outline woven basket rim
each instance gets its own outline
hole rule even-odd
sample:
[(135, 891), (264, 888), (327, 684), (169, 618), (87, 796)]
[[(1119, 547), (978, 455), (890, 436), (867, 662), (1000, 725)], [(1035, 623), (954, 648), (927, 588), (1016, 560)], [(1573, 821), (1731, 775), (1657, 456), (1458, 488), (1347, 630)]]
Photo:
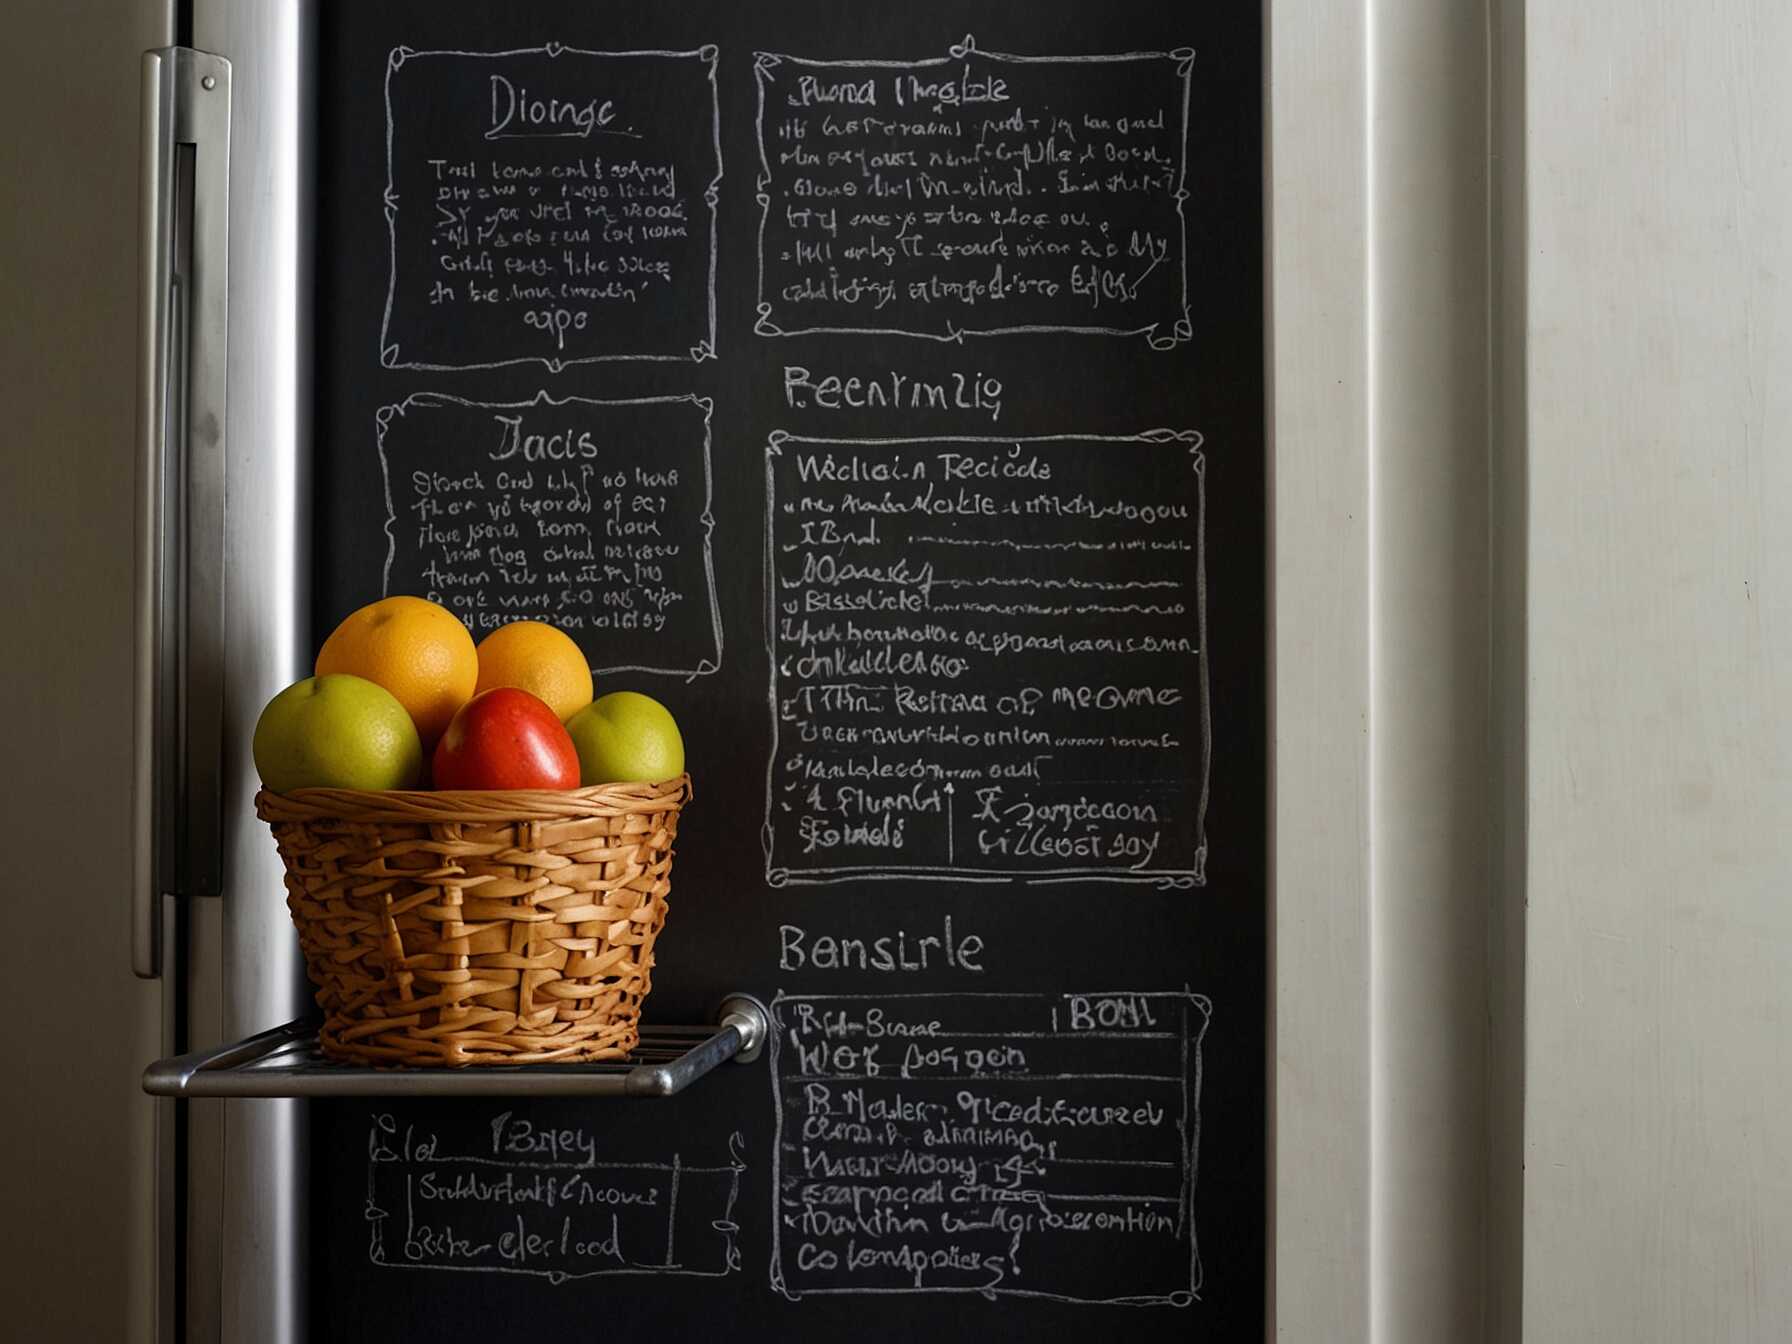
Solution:
[(450, 822), (483, 823), (511, 820), (557, 820), (608, 817), (661, 811), (687, 803), (693, 794), (689, 773), (664, 781), (605, 784), (572, 790), (407, 791), (369, 791), (312, 787), (281, 794), (262, 789), (254, 796), (257, 816), (271, 823), (337, 818), (363, 822)]

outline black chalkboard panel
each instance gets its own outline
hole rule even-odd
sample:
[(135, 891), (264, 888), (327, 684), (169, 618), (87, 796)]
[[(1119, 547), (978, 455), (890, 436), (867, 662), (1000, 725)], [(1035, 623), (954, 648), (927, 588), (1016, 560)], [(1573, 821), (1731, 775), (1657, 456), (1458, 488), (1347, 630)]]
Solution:
[(753, 991), (774, 1008), (771, 1049), (665, 1103), (336, 1103), (315, 1105), (310, 1308), (317, 1339), (630, 1336), (654, 1340), (1032, 1338), (1067, 1328), (1146, 1339), (1260, 1340), (1265, 1292), (1266, 643), (1260, 20), (1253, 3), (532, 4), (401, 2), (327, 7), (321, 35), (315, 626), (390, 592), (421, 593), (453, 606), (477, 634), (525, 616), (568, 627), (605, 688), (646, 690), (679, 716), (695, 774), (649, 1015), (703, 1021), (724, 992)]

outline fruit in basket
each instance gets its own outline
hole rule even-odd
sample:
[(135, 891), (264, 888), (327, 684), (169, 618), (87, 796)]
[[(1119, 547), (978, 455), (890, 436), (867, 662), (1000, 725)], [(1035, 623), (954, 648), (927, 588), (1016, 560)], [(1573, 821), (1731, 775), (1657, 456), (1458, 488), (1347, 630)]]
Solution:
[(455, 712), (433, 755), (433, 785), (439, 790), (573, 789), (579, 785), (579, 758), (566, 728), (548, 705), (530, 693), (506, 686), (480, 693)]
[(570, 636), (552, 625), (537, 621), (514, 621), (489, 633), (477, 646), (478, 672), (476, 694), (500, 687), (515, 687), (529, 692), (545, 702), (562, 722), (593, 701), (593, 681), (586, 656)]
[(579, 756), (581, 784), (587, 786), (623, 782), (658, 782), (671, 779), (685, 772), (684, 744), (674, 717), (662, 704), (645, 694), (619, 690), (603, 696), (573, 716), (566, 725)]
[(440, 605), (415, 597), (395, 595), (360, 608), (342, 621), (321, 647), (314, 669), (318, 676), (344, 673), (368, 679), (389, 691), (410, 714), (425, 750), (436, 742), (457, 710), (473, 696), (478, 678), (478, 660), (473, 640), (461, 620)]
[(301, 679), (270, 700), (257, 722), (252, 741), (252, 755), (264, 787), (277, 794), (312, 787), (383, 790), (416, 788), (422, 772), (422, 746), (411, 716), (392, 694), (370, 680), (343, 673)]

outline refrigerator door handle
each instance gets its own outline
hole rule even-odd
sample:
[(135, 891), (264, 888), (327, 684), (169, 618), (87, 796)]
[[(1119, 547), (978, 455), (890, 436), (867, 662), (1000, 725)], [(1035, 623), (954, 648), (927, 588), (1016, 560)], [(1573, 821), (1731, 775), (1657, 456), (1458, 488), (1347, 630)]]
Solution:
[(177, 47), (143, 55), (140, 187), (140, 367), (137, 450), (137, 537), (133, 783), (132, 962), (137, 976), (155, 978), (161, 967), (161, 899), (164, 894), (219, 894), (222, 838), (223, 566), (229, 147), (231, 66), (223, 57)]

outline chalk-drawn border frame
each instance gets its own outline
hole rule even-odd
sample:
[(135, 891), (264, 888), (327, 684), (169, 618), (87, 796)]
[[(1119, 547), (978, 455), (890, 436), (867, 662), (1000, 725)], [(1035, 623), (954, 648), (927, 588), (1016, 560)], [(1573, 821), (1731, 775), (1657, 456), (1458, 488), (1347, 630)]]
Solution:
[[(1194, 1204), (1199, 1168), (1204, 1037), (1213, 1017), (1210, 998), (1186, 989), (1179, 991), (1069, 991), (1057, 994), (1018, 992), (932, 992), (869, 994), (786, 994), (780, 989), (771, 1000), (768, 1048), (774, 1122), (771, 1149), (771, 1246), (768, 1286), (789, 1301), (809, 1296), (896, 1295), (931, 1293), (980, 1296), (992, 1301), (1000, 1297), (1029, 1297), (1089, 1306), (1186, 1307), (1200, 1300), (1204, 1281)], [(835, 1003), (845, 1001), (884, 1003), (917, 999), (1034, 999), (1051, 1003), (1070, 998), (1129, 997), (1182, 1001), (1185, 1011), (1181, 1032), (1182, 1106), (1178, 1121), (1182, 1177), (1177, 1222), (1187, 1227), (1189, 1246), (1189, 1287), (1169, 1293), (1094, 1299), (1021, 1288), (966, 1286), (881, 1288), (855, 1287), (792, 1290), (783, 1273), (781, 1238), (782, 1158), (785, 1119), (779, 1069), (784, 1024), (779, 1012), (783, 1005), (801, 1002)], [(1188, 1010), (1199, 1013), (1199, 1026), (1191, 1032)]]
[[(385, 1224), (395, 1214), (380, 1205), (376, 1181), (375, 1136), (370, 1132), (367, 1191), (362, 1216), (369, 1225), (368, 1259), (378, 1268), (432, 1271), (447, 1273), (483, 1273), (540, 1278), (555, 1286), (589, 1278), (650, 1275), (722, 1279), (740, 1270), (743, 1262), (738, 1239), (740, 1224), (735, 1217), (742, 1175), (748, 1169), (744, 1159), (745, 1140), (738, 1131), (729, 1135), (729, 1163), (725, 1166), (689, 1166), (675, 1153), (672, 1163), (636, 1162), (596, 1163), (581, 1170), (649, 1170), (671, 1175), (671, 1193), (668, 1208), (668, 1264), (633, 1264), (580, 1272), (501, 1265), (446, 1265), (393, 1260), (385, 1248)], [(731, 1173), (729, 1192), (722, 1216), (711, 1221), (710, 1228), (722, 1236), (722, 1269), (689, 1269), (671, 1259), (676, 1228), (678, 1185), (683, 1174), (718, 1175), (725, 1171)], [(471, 1164), (529, 1170), (532, 1164), (477, 1157), (449, 1155), (430, 1159), (443, 1164)], [(376, 1113), (370, 1122), (376, 1131), (383, 1129), (379, 1121), (391, 1118)]]
[(515, 410), (573, 405), (606, 408), (629, 406), (690, 404), (702, 411), (702, 457), (704, 476), (704, 500), (701, 512), (703, 563), (714, 657), (701, 659), (695, 668), (668, 668), (629, 664), (590, 668), (595, 676), (625, 671), (684, 677), (689, 680), (721, 670), (724, 635), (714, 568), (712, 538), (715, 528), (711, 455), (713, 399), (690, 394), (604, 400), (572, 396), (557, 398), (542, 389), (530, 400), (518, 402), (485, 402), (438, 392), (413, 393), (403, 402), (380, 407), (376, 414), (376, 441), (387, 518), (383, 526), (388, 546), (382, 569), (381, 590), (383, 596), (390, 592), (390, 574), (396, 555), (397, 540), (394, 529), (398, 523), (385, 439), (393, 420), (413, 411), (453, 407), (481, 410)]
[[(1209, 800), (1212, 751), (1205, 534), (1206, 498), (1204, 436), (1196, 430), (1156, 428), (1130, 435), (1064, 434), (1014, 437), (959, 435), (882, 438), (810, 437), (775, 429), (768, 437), (766, 449), (765, 547), (763, 556), (764, 638), (769, 664), (768, 706), (771, 722), (771, 741), (766, 770), (766, 800), (761, 831), (768, 887), (792, 885), (824, 885), (843, 881), (895, 879), (962, 882), (1048, 884), (1094, 880), (1152, 884), (1161, 889), (1187, 889), (1205, 885), (1208, 848), (1205, 818)], [(1184, 869), (1121, 869), (1078, 867), (1029, 869), (971, 868), (955, 865), (853, 865), (798, 869), (775, 862), (773, 813), (780, 742), (775, 518), (777, 498), (774, 466), (786, 444), (839, 446), (850, 448), (953, 444), (991, 445), (1074, 443), (1180, 446), (1187, 451), (1195, 481), (1195, 591), (1199, 720), (1201, 740), (1198, 800), (1193, 831), (1195, 846), (1192, 867)]]
[[(379, 361), (384, 368), (426, 371), (478, 370), (539, 362), (556, 375), (570, 365), (618, 361), (700, 362), (717, 357), (717, 244), (719, 188), (724, 172), (721, 142), (718, 80), (719, 47), (713, 43), (691, 50), (594, 51), (548, 41), (544, 46), (496, 51), (434, 50), (418, 51), (402, 45), (392, 48), (388, 55), (384, 91), (387, 176), (382, 201), (388, 232), (388, 285), (379, 338)], [(715, 157), (715, 172), (702, 194), (709, 212), (709, 255), (707, 285), (707, 332), (684, 354), (600, 354), (568, 359), (530, 354), (486, 362), (446, 364), (402, 359), (398, 344), (389, 338), (398, 269), (396, 229), (399, 199), (393, 178), (393, 148), (392, 75), (408, 63), (433, 57), (496, 59), (531, 55), (597, 57), (611, 59), (638, 58), (694, 59), (706, 64), (711, 100), (711, 142)]]
[[(816, 60), (757, 50), (754, 61), (756, 96), (755, 129), (760, 168), (755, 190), (761, 216), (756, 238), (757, 268), (755, 333), (766, 338), (820, 334), (905, 336), (962, 345), (965, 337), (1052, 333), (1145, 337), (1152, 349), (1169, 350), (1194, 337), (1188, 296), (1187, 175), (1190, 88), (1196, 52), (1191, 46), (1166, 51), (1067, 56), (1029, 56), (978, 49), (973, 35), (969, 35), (949, 46), (946, 56), (909, 61), (883, 60)], [(837, 68), (922, 69), (972, 57), (1013, 64), (1078, 64), (1160, 60), (1173, 62), (1181, 87), (1181, 159), (1173, 197), (1179, 229), (1180, 315), (1164, 329), (1163, 321), (1130, 328), (1090, 325), (1029, 324), (987, 328), (957, 327), (948, 318), (944, 333), (899, 328), (818, 326), (787, 328), (778, 325), (765, 291), (765, 235), (772, 204), (770, 192), (774, 179), (766, 152), (764, 125), (766, 85), (775, 82), (774, 70), (786, 64), (818, 69)]]

